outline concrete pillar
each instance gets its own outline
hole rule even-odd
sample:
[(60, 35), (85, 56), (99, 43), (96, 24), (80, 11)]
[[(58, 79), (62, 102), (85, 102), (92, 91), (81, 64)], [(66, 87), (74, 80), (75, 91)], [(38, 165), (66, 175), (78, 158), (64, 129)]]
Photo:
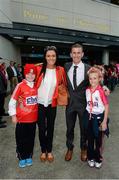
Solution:
[(102, 56), (102, 60), (103, 64), (108, 65), (109, 65), (109, 51), (105, 49), (103, 52)]
[(21, 57), (20, 48), (18, 47), (12, 42), (5, 38), (1, 36), (0, 37), (0, 57), (4, 59), (6, 62), (5, 61), (7, 67), (9, 65), (9, 61), (12, 60), (17, 62), (17, 64), (21, 62)]

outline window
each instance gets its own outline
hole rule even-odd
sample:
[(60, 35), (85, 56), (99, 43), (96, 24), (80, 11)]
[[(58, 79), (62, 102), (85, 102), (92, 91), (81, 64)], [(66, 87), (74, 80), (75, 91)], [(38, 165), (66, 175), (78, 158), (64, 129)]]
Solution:
[(111, 3), (114, 4), (119, 5), (119, 0), (111, 0)]
[(100, 0), (108, 3), (111, 3), (111, 0)]
[(100, 0), (108, 3), (111, 3), (116, 5), (119, 5), (119, 0)]

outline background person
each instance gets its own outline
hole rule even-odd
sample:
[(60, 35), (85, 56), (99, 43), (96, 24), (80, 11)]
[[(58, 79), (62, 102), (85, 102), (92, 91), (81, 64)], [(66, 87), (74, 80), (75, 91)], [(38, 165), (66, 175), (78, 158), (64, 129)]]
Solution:
[(6, 121), (2, 121), (2, 118), (5, 114), (5, 110), (4, 106), (5, 104), (5, 100), (7, 89), (7, 81), (4, 70), (4, 67), (1, 63), (0, 66), (0, 128), (2, 128), (6, 127), (5, 122), (6, 124)]
[(10, 81), (10, 87), (11, 95), (16, 86), (18, 82), (17, 74), (18, 76), (16, 66), (14, 66), (14, 62), (12, 61), (10, 61), (10, 64), (7, 68), (8, 77)]
[(23, 69), (21, 65), (19, 63), (17, 66), (17, 74), (18, 82), (21, 82), (23, 79)]

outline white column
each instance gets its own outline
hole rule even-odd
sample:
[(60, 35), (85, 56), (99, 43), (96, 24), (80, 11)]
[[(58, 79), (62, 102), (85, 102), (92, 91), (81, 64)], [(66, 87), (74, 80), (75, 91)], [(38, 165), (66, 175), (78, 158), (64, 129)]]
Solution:
[(105, 49), (103, 52), (102, 56), (102, 60), (103, 64), (108, 65), (109, 65), (109, 51)]
[(18, 62), (16, 63), (20, 63), (21, 61), (21, 57), (20, 48), (18, 47), (12, 42), (5, 38), (1, 36), (0, 37), (0, 57), (4, 59), (6, 59), (7, 62), (5, 63), (7, 63), (6, 66), (9, 65), (9, 61), (12, 60)]

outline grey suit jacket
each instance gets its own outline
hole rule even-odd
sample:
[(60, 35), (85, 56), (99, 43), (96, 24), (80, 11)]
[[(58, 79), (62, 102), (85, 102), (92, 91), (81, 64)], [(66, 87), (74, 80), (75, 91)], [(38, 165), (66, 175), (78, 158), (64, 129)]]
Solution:
[(88, 85), (89, 84), (87, 72), (89, 70), (90, 66), (86, 64), (84, 64), (84, 79), (79, 85), (76, 90), (73, 90), (73, 88), (70, 80), (68, 76), (68, 72), (72, 65), (72, 62), (68, 62), (70, 63), (66, 63), (64, 67), (66, 72), (67, 80), (67, 84), (70, 98), (69, 96), (69, 102), (67, 108), (70, 110), (74, 110), (78, 111), (82, 110), (84, 111), (86, 107), (86, 99), (85, 92)]

